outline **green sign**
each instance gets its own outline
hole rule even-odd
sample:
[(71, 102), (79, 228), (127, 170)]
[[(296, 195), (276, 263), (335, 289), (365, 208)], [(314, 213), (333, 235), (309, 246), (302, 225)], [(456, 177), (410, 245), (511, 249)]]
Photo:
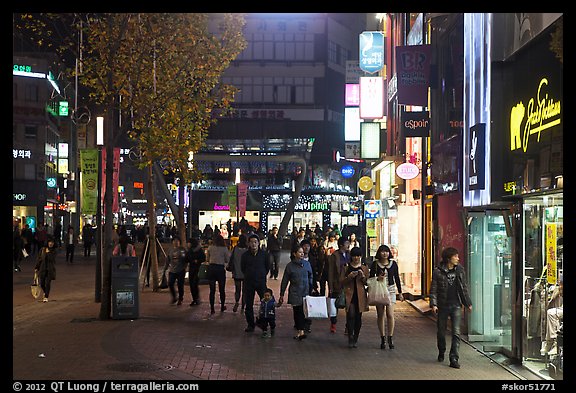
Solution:
[(68, 116), (68, 102), (66, 101), (60, 101), (59, 104), (59, 116), (66, 117)]

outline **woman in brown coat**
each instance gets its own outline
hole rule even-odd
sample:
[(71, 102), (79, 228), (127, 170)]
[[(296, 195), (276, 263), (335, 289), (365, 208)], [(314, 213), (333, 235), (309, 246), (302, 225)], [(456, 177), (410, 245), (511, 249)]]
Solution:
[(341, 269), (340, 276), (340, 281), (346, 296), (346, 316), (348, 336), (348, 344), (349, 348), (356, 348), (359, 334), (362, 324), (362, 312), (369, 310), (367, 298), (367, 292), (365, 288), (366, 283), (369, 276), (369, 271), (367, 267), (361, 264), (361, 258), (362, 254), (360, 248), (354, 247), (350, 252), (351, 261)]

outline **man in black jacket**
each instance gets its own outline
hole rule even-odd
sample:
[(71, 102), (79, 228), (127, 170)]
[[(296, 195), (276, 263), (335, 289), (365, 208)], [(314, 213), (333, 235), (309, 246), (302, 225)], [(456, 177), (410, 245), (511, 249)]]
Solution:
[(278, 227), (273, 227), (270, 231), (267, 240), (267, 249), (270, 254), (272, 258), (272, 262), (270, 272), (270, 278), (277, 280), (279, 272), (279, 267), (281, 251), (281, 240), (278, 236)]
[(472, 311), (472, 303), (469, 295), (464, 268), (459, 263), (458, 250), (452, 247), (448, 247), (442, 251), (442, 263), (433, 270), (430, 297), (430, 306), (432, 310), (437, 316), (437, 345), (439, 352), (437, 361), (442, 362), (444, 359), (444, 355), (446, 348), (446, 339), (445, 337), (448, 317), (450, 317), (452, 324), (452, 338), (449, 356), (450, 362), (450, 367), (456, 368), (460, 368), (459, 357), (460, 332), (462, 316), (462, 304)]
[(268, 252), (260, 248), (260, 240), (257, 234), (253, 234), (249, 236), (248, 245), (248, 251), (244, 253), (241, 258), (241, 269), (244, 275), (245, 314), (247, 325), (245, 332), (253, 332), (255, 328), (254, 310), (253, 306), (255, 294), (257, 292), (261, 300), (264, 295), (264, 291), (267, 287), (266, 281), (267, 275), (270, 269), (270, 265)]

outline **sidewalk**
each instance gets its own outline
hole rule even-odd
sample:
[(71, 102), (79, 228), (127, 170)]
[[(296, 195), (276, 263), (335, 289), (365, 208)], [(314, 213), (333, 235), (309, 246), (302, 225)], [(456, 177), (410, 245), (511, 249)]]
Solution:
[[(30, 259), (22, 263), (22, 271), (13, 274), (13, 380), (376, 380), (520, 380), (526, 378), (496, 363), (466, 343), (461, 343), (460, 352), (462, 369), (457, 370), (437, 361), (435, 323), (404, 301), (396, 304), (395, 350), (381, 350), (374, 306), (363, 314), (363, 324), (357, 349), (347, 348), (347, 337), (343, 334), (345, 319), (343, 311), (339, 312), (337, 334), (329, 333), (329, 320), (314, 320), (309, 338), (300, 342), (294, 340), (292, 308), (287, 304), (278, 309), (276, 335), (270, 339), (261, 338), (259, 332), (244, 333), (246, 322), (243, 314), (232, 312), (234, 285), (229, 272), (226, 287), (226, 311), (210, 315), (207, 284), (201, 286), (202, 305), (189, 307), (190, 293), (187, 287), (183, 306), (169, 305), (170, 296), (167, 289), (155, 294), (150, 288), (144, 288), (140, 295), (139, 318), (132, 320), (98, 320), (100, 305), (94, 301), (95, 255), (85, 258), (78, 249), (74, 264), (66, 264), (63, 251), (58, 257), (57, 278), (52, 284), (52, 292), (48, 303), (33, 299), (30, 293), (30, 284), (33, 274), (33, 264)], [(281, 279), (267, 282), (278, 299)], [(288, 261), (288, 254), (282, 256), (282, 269)]]

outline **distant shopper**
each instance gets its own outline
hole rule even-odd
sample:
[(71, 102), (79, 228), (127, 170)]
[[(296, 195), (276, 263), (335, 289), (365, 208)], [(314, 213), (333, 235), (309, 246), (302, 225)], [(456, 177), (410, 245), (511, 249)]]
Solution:
[(91, 253), (91, 248), (94, 241), (94, 232), (92, 227), (90, 223), (86, 223), (83, 228), (82, 231), (82, 237), (84, 248), (84, 257), (89, 257)]
[(226, 275), (225, 266), (230, 258), (230, 251), (226, 245), (223, 237), (219, 234), (214, 234), (214, 243), (208, 247), (207, 256), (207, 261), (209, 262), (208, 271), (209, 289), (210, 287), (209, 298), (211, 310), (211, 314), (215, 314), (215, 302), (216, 282), (218, 284), (221, 305), (220, 310), (222, 312), (226, 311), (225, 300), (225, 293)]
[(38, 259), (34, 269), (38, 275), (41, 287), (44, 293), (43, 302), (48, 302), (51, 289), (51, 281), (56, 279), (56, 252), (55, 243), (53, 237), (49, 236), (47, 239), (47, 245), (40, 250), (38, 254)]
[[(380, 348), (385, 350), (386, 344), (386, 336), (387, 338), (389, 349), (394, 349), (393, 338), (395, 324), (394, 311), (394, 306), (396, 302), (396, 294), (398, 291), (400, 301), (404, 300), (402, 293), (401, 284), (399, 273), (398, 264), (392, 258), (392, 253), (390, 249), (387, 245), (380, 245), (376, 253), (375, 260), (370, 269), (370, 277), (377, 277), (377, 281), (387, 280), (386, 283), (390, 297), (390, 305), (376, 305), (377, 315), (377, 322), (381, 338)], [(386, 331), (384, 321), (386, 319), (387, 334)]]
[(259, 299), (263, 299), (264, 291), (267, 287), (266, 283), (267, 275), (270, 269), (270, 264), (268, 252), (260, 248), (260, 237), (256, 234), (251, 234), (248, 238), (248, 251), (244, 252), (241, 258), (241, 270), (244, 276), (245, 315), (247, 326), (244, 332), (252, 332), (255, 330), (254, 307), (254, 300), (256, 292), (259, 296)]
[[(181, 246), (180, 238), (176, 237), (172, 239), (172, 247), (168, 255), (169, 266), (168, 269), (169, 275), (168, 280), (168, 284), (171, 295), (171, 304), (176, 304), (179, 306), (182, 304), (184, 295), (184, 284), (186, 268), (186, 249)], [(176, 283), (178, 290), (178, 297), (175, 288)]]
[(239, 306), (241, 305), (241, 312), (244, 312), (245, 306), (244, 276), (241, 265), (242, 255), (248, 251), (248, 244), (246, 235), (241, 234), (238, 239), (238, 243), (233, 248), (230, 260), (235, 287), (235, 303), (233, 308), (233, 312), (237, 312)]
[(125, 234), (120, 237), (119, 242), (113, 249), (113, 256), (131, 256), (136, 257), (136, 251), (134, 245), (130, 243), (129, 235)]
[(356, 348), (360, 331), (362, 326), (362, 313), (369, 310), (367, 296), (366, 285), (369, 274), (368, 268), (361, 263), (362, 252), (359, 247), (355, 247), (350, 250), (351, 261), (343, 267), (340, 273), (340, 281), (346, 296), (346, 321), (348, 336), (348, 344), (349, 348)]
[(462, 304), (471, 311), (472, 309), (472, 303), (469, 294), (465, 271), (463, 267), (459, 264), (459, 259), (458, 250), (452, 247), (448, 247), (442, 251), (442, 261), (433, 271), (430, 295), (430, 306), (435, 314), (437, 314), (437, 346), (439, 351), (437, 361), (443, 362), (446, 349), (446, 334), (448, 317), (451, 319), (452, 329), (452, 338), (449, 356), (450, 362), (450, 367), (456, 368), (460, 368), (459, 359), (459, 354), (460, 334), (462, 315)]
[(23, 258), (23, 254), (24, 242), (18, 225), (14, 225), (13, 234), (13, 268), (15, 272), (20, 272), (21, 270), (20, 264)]
[(281, 251), (281, 247), (282, 241), (278, 235), (278, 227), (273, 227), (270, 231), (267, 240), (267, 249), (270, 254), (272, 259), (271, 261), (270, 278), (277, 280), (279, 272), (279, 268)]
[(202, 247), (200, 239), (194, 237), (188, 240), (188, 249), (186, 254), (187, 264), (188, 262), (189, 283), (192, 300), (190, 306), (200, 305), (199, 276), (200, 265), (206, 261), (206, 255)]
[[(273, 290), (269, 288), (265, 288), (263, 299), (261, 299), (258, 317), (255, 324), (263, 330), (262, 338), (269, 338), (273, 336), (275, 331), (276, 323), (276, 317), (275, 313), (276, 303), (275, 299), (273, 295)], [(268, 332), (268, 326), (271, 329)]]
[(73, 263), (75, 248), (76, 245), (78, 241), (77, 236), (72, 226), (69, 226), (67, 232), (65, 236), (66, 252), (66, 262)]

